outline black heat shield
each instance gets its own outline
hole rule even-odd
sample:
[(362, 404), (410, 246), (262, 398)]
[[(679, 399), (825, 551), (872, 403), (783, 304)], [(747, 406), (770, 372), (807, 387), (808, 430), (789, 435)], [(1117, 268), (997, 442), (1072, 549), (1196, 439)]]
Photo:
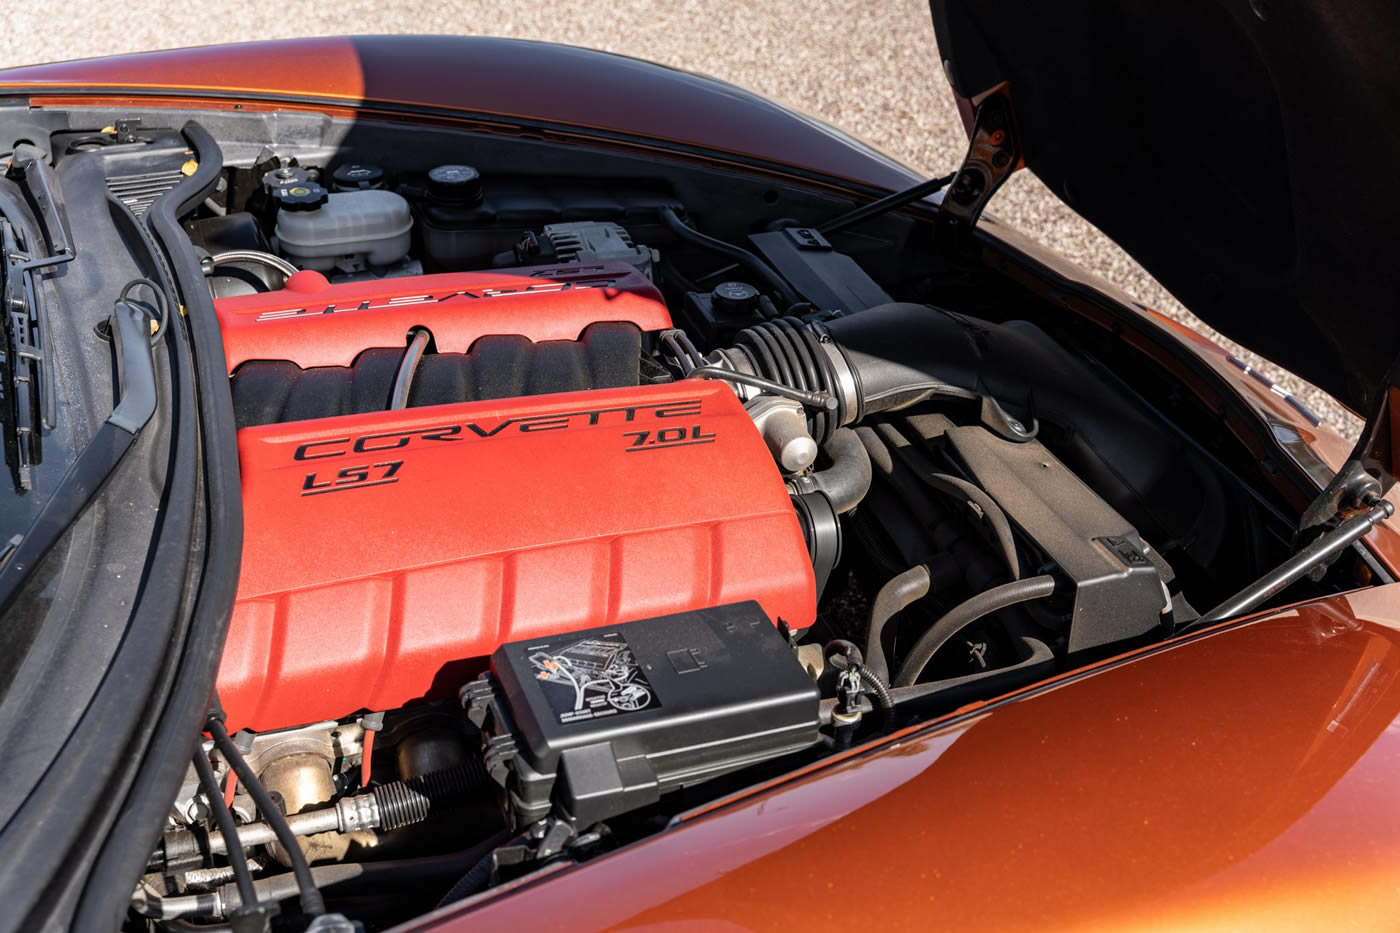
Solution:
[[(1379, 416), (1400, 350), (1400, 264), (1395, 261), (1400, 232), (1400, 179), (1391, 167), (1400, 151), (1400, 69), (1392, 46), (1400, 30), (1400, 5), (1380, 0), (1347, 3), (1201, 0), (1122, 4), (1105, 0), (1033, 4), (1001, 0), (930, 0), (941, 60), (956, 93), (972, 100), (1005, 82), (1026, 164), (1057, 196), (1119, 243), (1191, 310), (1220, 332), (1312, 382), (1364, 415)], [(1389, 444), (1370, 459), (1389, 472)]]

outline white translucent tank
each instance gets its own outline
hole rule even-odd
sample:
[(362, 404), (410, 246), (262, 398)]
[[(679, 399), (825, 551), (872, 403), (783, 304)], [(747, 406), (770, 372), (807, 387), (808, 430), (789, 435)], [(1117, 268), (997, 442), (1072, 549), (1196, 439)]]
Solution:
[(330, 194), (325, 204), (311, 211), (279, 210), (275, 231), (282, 253), (302, 268), (324, 271), (336, 269), (346, 272), (360, 271), (367, 266), (387, 266), (402, 260), (409, 251), (412, 219), (408, 202), (396, 193), (384, 190), (365, 190)]

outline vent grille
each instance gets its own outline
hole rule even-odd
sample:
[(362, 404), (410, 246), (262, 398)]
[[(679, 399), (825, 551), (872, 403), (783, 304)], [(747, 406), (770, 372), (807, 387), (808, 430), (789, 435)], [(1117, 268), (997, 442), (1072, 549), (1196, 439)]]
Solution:
[(129, 207), (137, 217), (141, 217), (158, 198), (176, 186), (185, 177), (179, 169), (164, 171), (111, 178), (107, 178), (107, 185), (112, 194)]

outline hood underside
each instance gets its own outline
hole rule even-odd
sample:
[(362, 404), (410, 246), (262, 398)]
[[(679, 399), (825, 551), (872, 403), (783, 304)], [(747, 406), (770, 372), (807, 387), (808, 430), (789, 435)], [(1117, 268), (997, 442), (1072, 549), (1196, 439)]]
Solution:
[(1395, 260), (1400, 187), (1389, 163), (1400, 148), (1400, 125), (1395, 121), (1400, 85), (1391, 45), (1400, 28), (1400, 6), (1372, 1), (1356, 3), (1195, 0), (1130, 5), (1090, 1), (1030, 5), (1002, 0), (932, 0), (942, 66), (958, 95), (971, 99), (1003, 83), (1009, 85), (1026, 164), (1057, 196), (1121, 245), (1193, 312), (1224, 334), (1323, 388), (1360, 413), (1373, 411), (1400, 347), (1400, 318), (1394, 307), (1400, 268)]

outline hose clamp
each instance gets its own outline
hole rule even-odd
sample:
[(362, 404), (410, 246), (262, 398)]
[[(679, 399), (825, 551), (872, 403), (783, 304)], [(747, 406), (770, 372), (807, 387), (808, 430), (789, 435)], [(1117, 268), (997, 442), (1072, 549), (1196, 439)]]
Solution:
[(846, 426), (860, 419), (860, 402), (856, 378), (852, 369), (844, 354), (824, 325), (814, 322), (809, 326), (818, 339), (818, 344), (830, 362), (837, 381), (835, 388), (840, 396), (844, 418), (840, 426)]

